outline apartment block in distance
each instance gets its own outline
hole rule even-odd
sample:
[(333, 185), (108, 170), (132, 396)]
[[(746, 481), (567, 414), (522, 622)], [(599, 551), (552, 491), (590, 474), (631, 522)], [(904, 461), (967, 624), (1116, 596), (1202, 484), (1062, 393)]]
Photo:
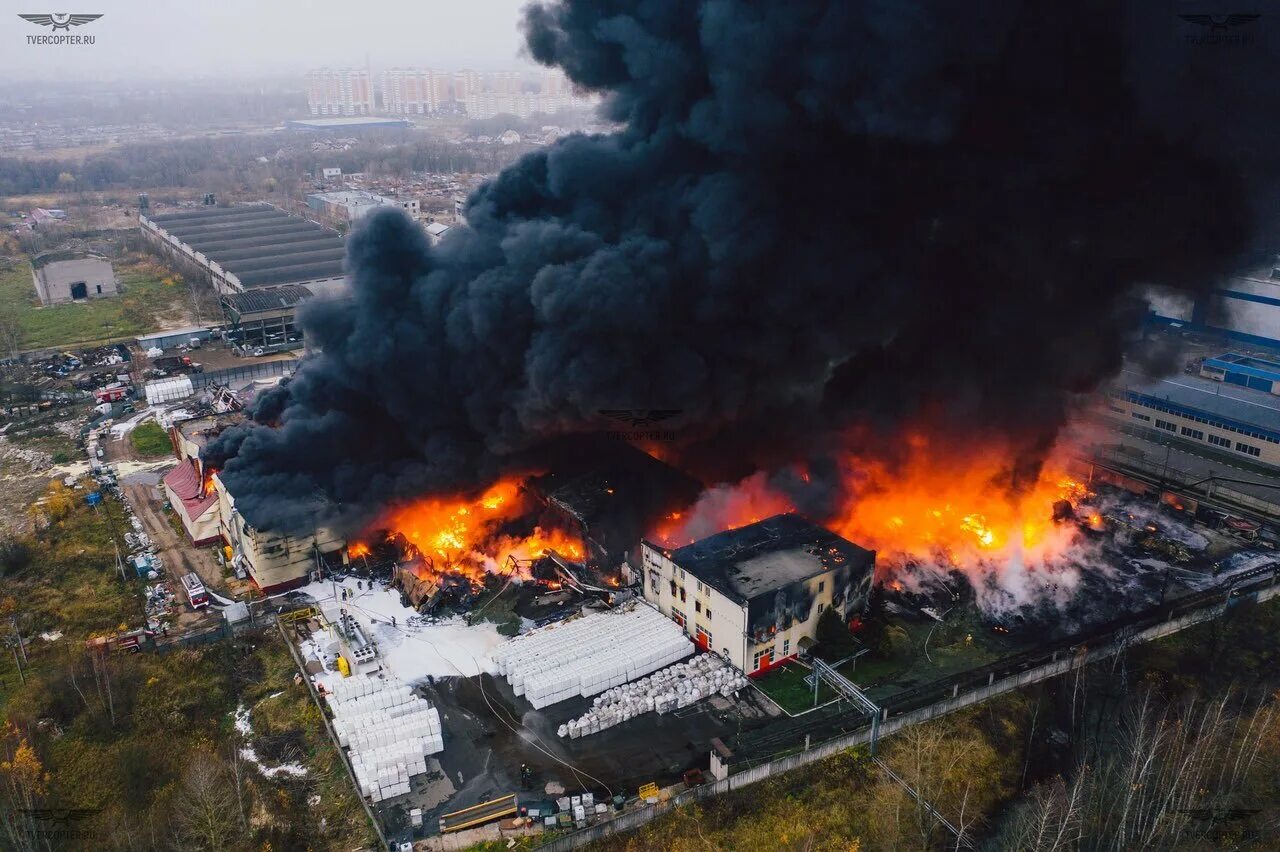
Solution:
[(390, 114), (433, 114), (452, 100), (451, 87), (452, 75), (436, 70), (412, 68), (394, 68), (384, 72), (381, 79), (383, 109)]
[(374, 93), (369, 71), (362, 69), (338, 69), (322, 68), (308, 72), (308, 105), (311, 116), (360, 116), (371, 115), (374, 111)]

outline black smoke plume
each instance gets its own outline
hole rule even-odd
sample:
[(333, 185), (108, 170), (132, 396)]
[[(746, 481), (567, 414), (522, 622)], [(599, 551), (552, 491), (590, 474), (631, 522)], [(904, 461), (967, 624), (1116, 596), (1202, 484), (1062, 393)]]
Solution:
[(604, 114), (622, 126), (616, 134), (571, 136), (526, 156), (474, 193), (466, 207), (469, 224), (435, 247), (399, 212), (379, 212), (353, 234), (347, 247), (351, 298), (310, 304), (303, 321), (314, 354), (263, 411), (268, 422), (230, 432), (214, 447), (239, 506), (263, 527), (306, 528), (317, 518), (358, 527), (390, 501), (480, 486), (504, 471), (536, 464), (545, 442), (601, 429), (601, 409), (679, 409), (677, 453), (708, 480), (836, 450), (853, 423), (887, 437), (908, 422), (962, 437), (1002, 434), (1018, 446), (1014, 474), (1032, 474), (1075, 397), (1116, 371), (1145, 310), (1140, 293), (1152, 283), (1199, 296), (1220, 276), (1257, 257), (1259, 222), (1269, 222), (1272, 173), (1280, 15), (1257, 20), (1255, 43), (1233, 47), (1190, 42), (1199, 27), (1159, 4), (807, 0), (562, 0), (529, 6), (523, 22), (530, 56), (606, 97)]

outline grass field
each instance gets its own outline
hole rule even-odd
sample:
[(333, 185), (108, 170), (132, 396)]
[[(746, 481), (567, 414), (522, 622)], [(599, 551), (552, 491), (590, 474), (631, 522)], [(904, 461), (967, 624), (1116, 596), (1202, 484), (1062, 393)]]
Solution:
[(134, 450), (141, 456), (153, 458), (164, 456), (172, 452), (172, 445), (168, 434), (155, 420), (150, 420), (133, 429), (130, 434), (130, 440)]
[[(812, 688), (804, 683), (804, 679), (811, 670), (796, 663), (787, 663), (782, 666), (756, 679), (755, 684), (781, 707), (792, 715), (815, 707)], [(837, 696), (825, 682), (819, 685), (818, 704), (826, 702)]]
[(177, 322), (186, 314), (187, 287), (166, 268), (145, 256), (133, 256), (113, 262), (123, 293), (115, 297), (43, 307), (36, 297), (30, 264), (24, 260), (0, 269), (0, 312), (17, 313), (22, 329), (21, 349), (34, 349), (92, 344), (133, 336), (160, 328), (162, 320)]

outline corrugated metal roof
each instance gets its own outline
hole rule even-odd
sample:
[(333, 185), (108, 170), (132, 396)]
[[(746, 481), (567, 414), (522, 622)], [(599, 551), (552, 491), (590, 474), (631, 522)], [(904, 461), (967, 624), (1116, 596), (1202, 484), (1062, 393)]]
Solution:
[[(188, 247), (236, 276), (244, 288), (267, 287), (343, 277), (344, 243), (340, 235), (319, 225), (268, 205), (247, 205), (233, 208), (209, 208), (149, 217), (157, 224)], [(245, 310), (264, 310), (273, 308), (255, 308)]]
[(308, 288), (298, 285), (287, 285), (268, 289), (248, 291), (227, 296), (225, 300), (241, 315), (265, 311), (277, 310), (295, 306), (313, 295)]
[(272, 269), (264, 269), (236, 276), (242, 285), (247, 288), (331, 278), (338, 278), (344, 275), (344, 265), (341, 259), (322, 263), (291, 266)]
[(198, 519), (218, 501), (217, 491), (212, 486), (203, 494), (199, 475), (193, 462), (189, 460), (182, 463), (164, 475), (163, 481), (179, 498), (181, 509), (191, 522)]

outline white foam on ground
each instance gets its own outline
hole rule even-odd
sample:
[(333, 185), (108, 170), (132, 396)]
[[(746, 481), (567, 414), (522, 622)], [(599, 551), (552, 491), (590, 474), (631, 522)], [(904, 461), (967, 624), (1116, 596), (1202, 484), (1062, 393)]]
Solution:
[[(283, 775), (293, 777), (305, 777), (308, 773), (307, 768), (301, 764), (296, 762), (282, 764), (272, 767), (266, 766), (257, 755), (255, 749), (251, 746), (245, 745), (239, 751), (240, 757), (245, 760), (255, 765), (261, 774), (267, 777), (272, 778)], [(234, 725), (237, 731), (247, 740), (252, 734), (252, 728), (250, 720), (250, 710), (241, 703), (234, 712)], [(263, 700), (269, 700), (283, 694), (277, 692)]]
[[(410, 618), (418, 622), (419, 617), (414, 610), (401, 605), (399, 592), (377, 583), (363, 581), (363, 589), (357, 588), (357, 579), (347, 578), (341, 581), (314, 582), (298, 590), (318, 603), (334, 603), (347, 609), (377, 644), (379, 660), (405, 683), (417, 683), (428, 677), (471, 676), (497, 670), (489, 654), (507, 641), (492, 623), (484, 622), (469, 627), (461, 616), (428, 624), (410, 624)], [(351, 595), (345, 602), (339, 598), (344, 587)], [(390, 623), (394, 616), (396, 625)]]

